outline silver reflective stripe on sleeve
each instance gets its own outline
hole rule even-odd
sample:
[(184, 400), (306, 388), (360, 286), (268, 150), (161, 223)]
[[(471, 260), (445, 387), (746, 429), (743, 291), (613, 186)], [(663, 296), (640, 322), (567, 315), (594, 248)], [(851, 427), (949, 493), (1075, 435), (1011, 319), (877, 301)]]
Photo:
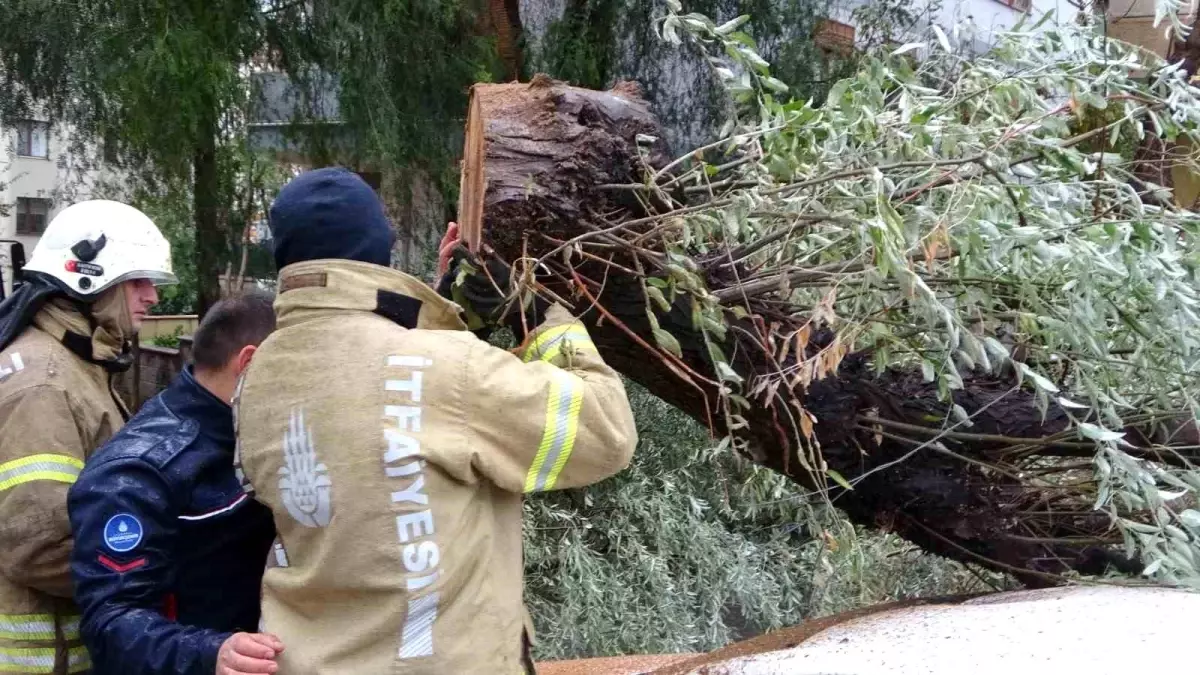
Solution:
[(583, 382), (577, 375), (564, 371), (554, 371), (549, 389), (543, 437), (534, 460), (527, 473), (524, 488), (526, 493), (553, 489), (560, 473), (571, 456), (578, 429), (579, 416), (583, 400), (584, 387)]
[(0, 492), (4, 491), (25, 483), (42, 480), (66, 483), (70, 484), (75, 482), (83, 468), (83, 462), (68, 455), (46, 453), (33, 455), (0, 464)]

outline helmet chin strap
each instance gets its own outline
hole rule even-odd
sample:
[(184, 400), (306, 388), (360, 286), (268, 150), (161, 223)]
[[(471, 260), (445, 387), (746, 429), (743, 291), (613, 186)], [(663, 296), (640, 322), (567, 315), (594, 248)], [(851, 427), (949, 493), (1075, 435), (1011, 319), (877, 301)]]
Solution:
[(133, 354), (130, 341), (123, 341), (121, 353), (114, 358), (106, 359), (98, 359), (94, 357), (92, 346), (93, 341), (91, 337), (68, 331), (63, 336), (60, 342), (79, 357), (91, 363), (102, 366), (105, 370), (111, 373), (119, 373), (127, 371), (133, 365)]

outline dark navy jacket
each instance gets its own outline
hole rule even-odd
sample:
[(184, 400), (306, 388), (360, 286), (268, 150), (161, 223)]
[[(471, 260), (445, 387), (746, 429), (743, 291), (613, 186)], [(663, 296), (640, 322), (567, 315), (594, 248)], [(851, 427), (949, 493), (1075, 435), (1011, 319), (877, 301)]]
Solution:
[(76, 600), (82, 612), (81, 633), (93, 659), (93, 675), (213, 675), (219, 645), (235, 631), (257, 632), (261, 581), (274, 532), (270, 511), (244, 494), (233, 467), (234, 438), (231, 408), (197, 383), (189, 365), (165, 391), (150, 400), (110, 441), (95, 452), (69, 493), (68, 509), (75, 540), (71, 562)]

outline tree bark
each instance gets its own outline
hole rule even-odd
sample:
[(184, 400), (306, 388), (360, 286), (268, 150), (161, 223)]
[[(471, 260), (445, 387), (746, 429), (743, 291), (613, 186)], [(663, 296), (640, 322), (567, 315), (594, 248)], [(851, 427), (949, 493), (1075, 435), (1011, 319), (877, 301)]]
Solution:
[(210, 307), (220, 299), (219, 277), (221, 269), (221, 260), (226, 248), (226, 240), (220, 226), (219, 214), (220, 204), (220, 189), (216, 151), (217, 126), (214, 120), (202, 130), (193, 158), (194, 235), (196, 240), (197, 314), (202, 319)]
[[(749, 458), (809, 488), (829, 488), (834, 503), (859, 525), (896, 532), (929, 551), (1016, 575), (1028, 585), (1047, 585), (1066, 572), (1100, 573), (1108, 566), (1136, 574), (1141, 566), (1119, 555), (1107, 516), (1091, 510), (1092, 448), (1069, 435), (1055, 437), (1067, 427), (1065, 411), (1052, 406), (1043, 418), (1031, 393), (1018, 389), (1015, 375), (976, 372), (952, 398), (974, 417), (971, 428), (931, 443), (946, 420), (949, 407), (920, 373), (894, 369), (876, 375), (867, 353), (847, 353), (834, 372), (803, 385), (787, 384), (759, 392), (743, 415), (749, 426), (732, 430)], [(657, 323), (678, 339), (683, 357), (677, 361), (656, 347), (641, 278), (661, 275), (661, 253), (632, 254), (614, 239), (615, 225), (635, 223), (658, 207), (637, 192), (613, 187), (640, 183), (667, 163), (657, 123), (633, 85), (620, 84), (608, 93), (575, 88), (538, 76), (530, 83), (474, 86), (466, 133), (459, 221), (469, 247), (513, 261), (544, 256), (540, 283), (580, 314), (605, 359), (620, 372), (720, 434), (730, 430), (719, 408), (715, 370), (687, 300), (681, 296), (667, 313), (654, 309)], [(731, 326), (724, 348), (749, 391), (798, 365), (797, 351), (808, 361), (833, 344), (833, 333), (819, 328), (783, 361), (759, 345), (795, 335), (805, 319), (751, 303), (752, 315), (738, 319), (728, 313)], [(854, 485), (849, 491), (804, 466), (806, 443), (796, 432), (802, 408), (816, 419), (812, 426), (824, 463)], [(718, 255), (690, 261), (704, 275), (710, 291), (739, 288)], [(580, 236), (597, 245), (587, 257), (564, 243)], [(1054, 485), (1039, 485), (1024, 472), (1052, 471)], [(1030, 439), (1030, 445), (1013, 461), (1013, 439)], [(1019, 467), (1021, 474), (990, 468), (998, 465)], [(658, 223), (649, 222), (632, 230), (644, 233)]]

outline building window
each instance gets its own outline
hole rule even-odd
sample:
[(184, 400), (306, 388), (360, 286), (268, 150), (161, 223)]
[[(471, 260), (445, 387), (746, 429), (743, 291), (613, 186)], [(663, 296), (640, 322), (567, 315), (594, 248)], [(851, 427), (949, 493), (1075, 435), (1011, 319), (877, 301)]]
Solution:
[(818, 48), (828, 56), (844, 56), (853, 52), (855, 41), (855, 27), (850, 25), (830, 19), (824, 19), (819, 21), (814, 32), (814, 40)]
[(16, 234), (21, 235), (28, 235), (35, 236), (40, 235), (44, 232), (47, 222), (51, 203), (49, 199), (19, 197), (17, 201), (16, 216)]
[(48, 141), (49, 133), (49, 124), (45, 122), (29, 120), (24, 120), (16, 122), (17, 134), (17, 152), (18, 156), (45, 158), (49, 157)]

